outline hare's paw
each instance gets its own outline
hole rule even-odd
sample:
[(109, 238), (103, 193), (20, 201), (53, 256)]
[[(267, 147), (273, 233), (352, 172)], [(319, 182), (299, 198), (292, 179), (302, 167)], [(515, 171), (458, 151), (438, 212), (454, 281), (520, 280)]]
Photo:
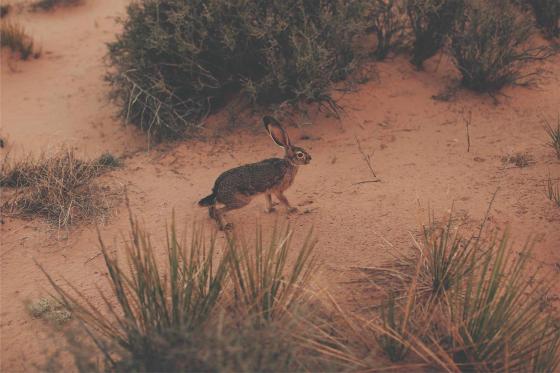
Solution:
[(220, 227), (220, 230), (225, 231), (229, 231), (233, 230), (233, 223), (228, 223)]
[(294, 214), (299, 212), (298, 208), (296, 207), (291, 207), (287, 209), (289, 215), (290, 214)]

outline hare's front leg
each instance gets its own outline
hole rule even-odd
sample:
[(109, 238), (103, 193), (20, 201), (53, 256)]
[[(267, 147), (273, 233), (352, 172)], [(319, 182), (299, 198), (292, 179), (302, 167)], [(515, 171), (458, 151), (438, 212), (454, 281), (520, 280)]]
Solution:
[(298, 209), (296, 207), (292, 207), (289, 202), (287, 198), (284, 196), (283, 192), (279, 191), (280, 192), (276, 192), (275, 195), (280, 202), (285, 206), (286, 206), (288, 213), (293, 213), (298, 212)]
[(272, 198), (270, 193), (266, 193), (268, 194), (265, 194), (266, 204), (266, 208), (265, 212), (270, 213), (274, 212), (275, 211), (274, 204), (272, 201)]

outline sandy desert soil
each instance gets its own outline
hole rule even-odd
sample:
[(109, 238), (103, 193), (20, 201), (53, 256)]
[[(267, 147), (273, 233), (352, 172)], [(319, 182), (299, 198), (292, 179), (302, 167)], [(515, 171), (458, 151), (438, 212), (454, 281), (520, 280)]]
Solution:
[[(517, 249), (531, 236), (535, 241), (535, 264), (560, 277), (560, 211), (544, 195), (544, 181), (548, 174), (560, 180), (560, 163), (546, 143), (542, 118), (555, 119), (560, 108), (560, 56), (540, 65), (550, 71), (537, 88), (511, 87), (495, 98), (459, 91), (451, 102), (436, 101), (430, 97), (441, 92), (457, 78), (449, 59), (436, 57), (422, 73), (413, 69), (403, 57), (374, 65), (377, 77), (349, 92), (334, 91), (345, 111), (340, 120), (318, 112), (289, 130), (294, 142), (310, 151), (314, 161), (301, 169), (287, 196), (302, 212), (288, 217), (282, 209), (272, 215), (264, 213), (264, 199), (258, 199), (244, 209), (229, 214), (229, 218), (238, 228), (249, 232), (257, 221), (269, 228), (276, 219), (288, 219), (297, 229), (297, 239), (314, 226), (323, 267), (316, 284), (336, 293), (347, 277), (346, 268), (379, 264), (394, 250), (411, 246), (410, 232), (415, 232), (431, 210), (443, 217), (454, 203), (456, 215), (471, 229), (484, 215), (494, 191), (498, 191), (490, 216), (490, 223), (502, 229), (509, 225)], [(281, 154), (252, 116), (238, 130), (217, 132), (216, 128), (227, 126), (227, 115), (217, 115), (209, 120), (206, 141), (188, 140), (156, 147), (148, 151), (144, 138), (131, 128), (124, 128), (114, 117), (115, 108), (104, 99), (108, 89), (103, 81), (105, 44), (118, 29), (113, 19), (124, 11), (126, 0), (96, 0), (76, 8), (60, 9), (53, 13), (23, 13), (16, 16), (41, 43), (44, 55), (38, 60), (8, 64), (5, 54), (2, 61), (1, 132), (15, 152), (38, 152), (67, 142), (89, 157), (108, 151), (127, 156), (125, 166), (102, 179), (116, 189), (126, 185), (132, 208), (158, 240), (174, 209), (179, 221), (188, 226), (194, 221), (209, 222), (205, 211), (195, 206), (198, 200), (209, 193), (215, 178), (227, 168)], [(93, 303), (101, 302), (97, 289), (106, 287), (106, 275), (93, 224), (61, 232), (38, 220), (5, 219), (1, 229), (0, 359), (2, 372), (30, 371), (43, 361), (43, 352), (56, 344), (40, 321), (29, 317), (23, 302), (45, 293), (49, 287), (33, 260), (38, 261), (57, 278), (64, 278), (90, 297)], [(129, 218), (122, 203), (99, 230), (116, 251)], [(358, 183), (372, 178), (355, 142), (357, 136), (366, 152), (374, 152), (373, 164), (381, 183)], [(504, 156), (526, 152), (532, 160), (527, 167), (520, 168), (502, 161)], [(469, 152), (463, 117), (472, 110)]]

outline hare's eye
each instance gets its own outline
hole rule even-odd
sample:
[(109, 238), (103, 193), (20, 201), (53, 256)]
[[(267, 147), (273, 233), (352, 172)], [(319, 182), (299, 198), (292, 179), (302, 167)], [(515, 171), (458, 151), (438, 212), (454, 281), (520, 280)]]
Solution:
[(304, 156), (305, 155), (301, 152), (297, 152), (296, 155), (297, 158), (302, 159)]

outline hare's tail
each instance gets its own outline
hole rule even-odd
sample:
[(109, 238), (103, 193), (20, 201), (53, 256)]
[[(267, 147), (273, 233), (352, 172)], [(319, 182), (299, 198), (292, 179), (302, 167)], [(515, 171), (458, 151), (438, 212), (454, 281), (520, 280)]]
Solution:
[(213, 193), (209, 195), (200, 200), (198, 203), (199, 206), (204, 207), (212, 206), (216, 204), (216, 197), (214, 193)]

